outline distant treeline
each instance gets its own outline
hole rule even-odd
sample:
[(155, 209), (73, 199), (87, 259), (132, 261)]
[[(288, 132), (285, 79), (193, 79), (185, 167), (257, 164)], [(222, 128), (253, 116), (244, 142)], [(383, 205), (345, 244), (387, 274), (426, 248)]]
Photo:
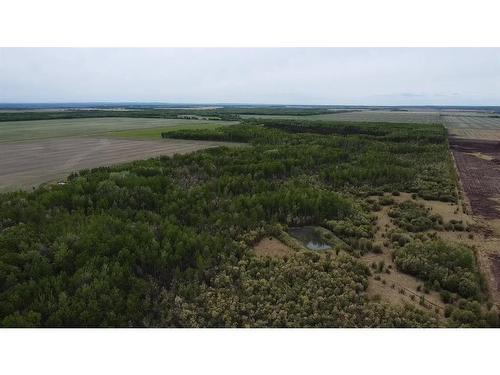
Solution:
[(0, 122), (7, 121), (51, 120), (56, 119), (98, 118), (105, 117), (142, 118), (157, 118), (170, 119), (193, 118), (197, 118), (209, 120), (221, 120), (234, 121), (239, 119), (239, 116), (228, 112), (220, 112), (216, 110), (185, 110), (163, 109), (161, 110), (73, 110), (38, 112), (8, 112), (0, 113)]
[(242, 108), (228, 108), (200, 109), (193, 108), (179, 109), (132, 109), (128, 110), (118, 109), (73, 109), (53, 111), (27, 112), (20, 111), (16, 112), (0, 112), (0, 121), (19, 121), (40, 120), (63, 119), (86, 118), (109, 117), (146, 118), (165, 118), (169, 119), (186, 118), (197, 118), (211, 120), (222, 120), (233, 121), (240, 120), (240, 115), (277, 115), (300, 116), (316, 115), (330, 113), (353, 112), (349, 110), (339, 110), (333, 111), (328, 109), (316, 108), (290, 108), (284, 107)]
[(217, 111), (237, 114), (240, 115), (273, 115), (296, 116), (305, 116), (325, 114), (342, 113), (353, 112), (353, 110), (344, 109), (334, 110), (327, 108), (314, 108), (280, 107), (273, 107), (251, 108), (237, 108), (228, 107), (224, 108), (217, 109)]

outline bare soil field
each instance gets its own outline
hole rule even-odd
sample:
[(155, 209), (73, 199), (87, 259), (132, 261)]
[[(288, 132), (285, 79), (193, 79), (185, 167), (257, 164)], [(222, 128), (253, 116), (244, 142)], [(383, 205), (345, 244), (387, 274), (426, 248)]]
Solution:
[[(167, 155), (182, 154), (225, 144), (221, 142), (172, 140), (147, 141), (135, 140), (108, 139), (81, 137), (61, 138), (23, 142), (1, 144), (0, 151), (0, 192), (21, 189), (30, 189), (44, 183), (53, 182), (64, 178), (72, 172), (84, 169), (110, 165), (136, 160)], [(232, 143), (227, 145), (236, 146)]]
[(461, 186), (466, 198), (464, 203), (472, 213), (476, 228), (473, 239), (464, 239), (470, 241), (470, 245), (475, 246), (478, 263), (486, 277), (492, 297), (496, 304), (500, 307), (500, 187), (500, 118), (493, 117), (489, 114), (459, 113), (453, 116), (445, 115), (441, 116), (444, 126), (448, 129), (450, 146), (461, 181)]
[(467, 198), (468, 204), (479, 227), (471, 244), (476, 247), (478, 262), (487, 278), (490, 291), (494, 301), (500, 308), (500, 194), (500, 141), (496, 141), (480, 139), (462, 139), (455, 137), (450, 137), (450, 145), (460, 177), (462, 188)]
[(500, 211), (496, 199), (500, 198), (500, 142), (483, 140), (461, 139), (450, 137), (450, 145), (461, 180), (464, 191), (467, 196), (470, 203), (473, 214), (489, 219), (500, 219)]

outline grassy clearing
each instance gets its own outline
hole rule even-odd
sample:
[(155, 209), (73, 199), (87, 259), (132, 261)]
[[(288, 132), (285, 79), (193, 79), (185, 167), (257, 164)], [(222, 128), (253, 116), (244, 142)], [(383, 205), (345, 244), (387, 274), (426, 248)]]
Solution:
[(273, 237), (265, 237), (254, 246), (254, 251), (257, 256), (261, 256), (276, 257), (281, 258), (292, 255), (294, 252), (294, 250), (277, 239)]
[[(66, 119), (50, 120), (22, 121), (0, 122), (0, 143), (27, 141), (42, 139), (65, 137), (98, 136), (116, 136), (117, 132), (125, 132), (121, 135), (127, 137), (126, 131), (137, 131), (140, 138), (142, 132), (149, 133), (154, 129), (161, 128), (165, 130), (186, 128), (195, 129), (198, 127), (230, 125), (238, 122), (196, 120), (184, 119), (163, 119), (141, 118), (103, 118)], [(158, 139), (160, 136), (161, 131), (158, 131)], [(151, 135), (156, 134), (152, 131)], [(142, 136), (147, 138), (150, 136)]]

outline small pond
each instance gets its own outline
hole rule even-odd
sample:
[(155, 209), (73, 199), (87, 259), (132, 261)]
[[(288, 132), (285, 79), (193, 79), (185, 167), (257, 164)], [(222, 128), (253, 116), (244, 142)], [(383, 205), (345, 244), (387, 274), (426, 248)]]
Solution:
[(314, 227), (306, 226), (304, 227), (295, 227), (289, 228), (290, 234), (304, 244), (308, 249), (313, 250), (328, 250), (332, 248), (328, 243), (324, 242), (317, 230)]

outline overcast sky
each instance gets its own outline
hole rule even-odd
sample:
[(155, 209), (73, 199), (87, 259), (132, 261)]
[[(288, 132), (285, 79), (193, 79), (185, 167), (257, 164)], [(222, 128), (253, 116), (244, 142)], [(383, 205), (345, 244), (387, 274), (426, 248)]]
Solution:
[(327, 49), (172, 49), (165, 48), (151, 49), (50, 49), (44, 48), (16, 49), (0, 48), (0, 102), (24, 102), (153, 101), (177, 103), (250, 103), (283, 104), (450, 105), (500, 105), (500, 49), (386, 49), (382, 48), (360, 49), (331, 48)]

